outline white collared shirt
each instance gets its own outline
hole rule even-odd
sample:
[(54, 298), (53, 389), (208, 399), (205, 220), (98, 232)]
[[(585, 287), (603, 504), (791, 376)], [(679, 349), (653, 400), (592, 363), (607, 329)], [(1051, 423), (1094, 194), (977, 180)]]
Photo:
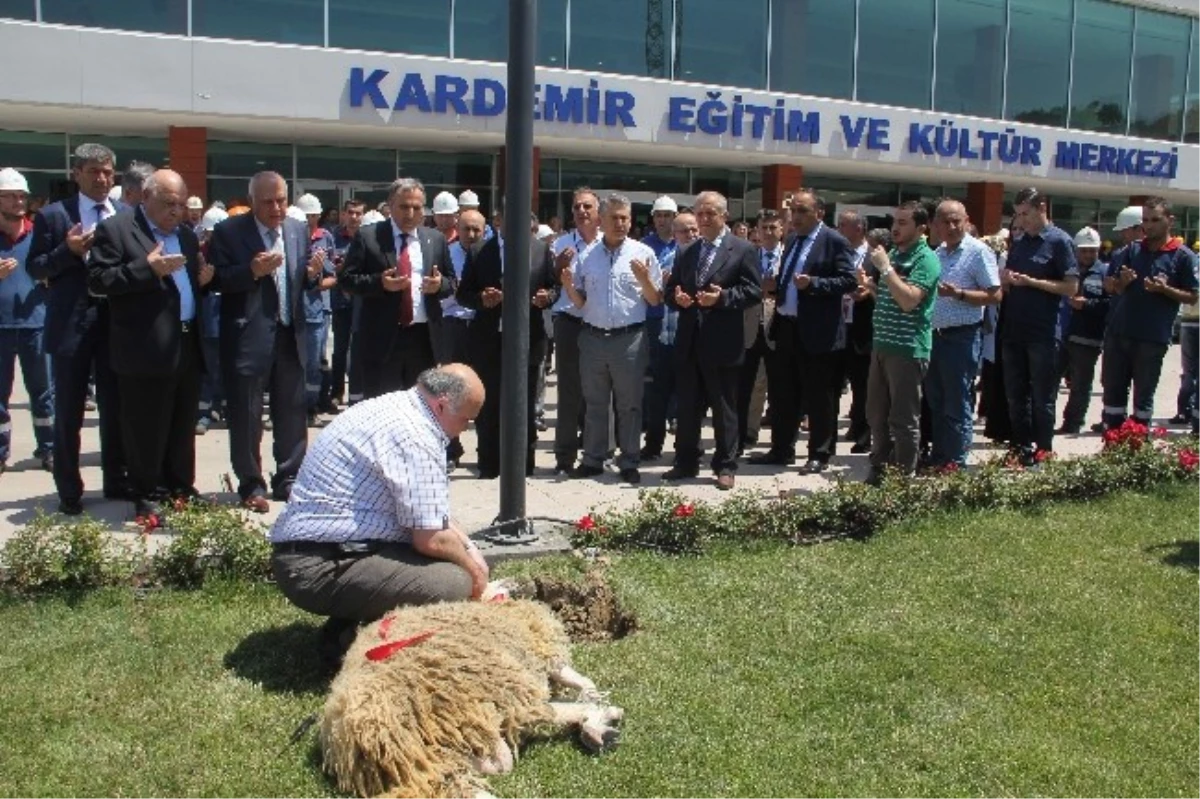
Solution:
[(574, 275), (574, 287), (587, 295), (581, 314), (585, 324), (608, 330), (621, 328), (645, 322), (647, 305), (642, 295), (640, 283), (632, 271), (631, 262), (635, 259), (645, 262), (649, 269), (649, 279), (652, 285), (661, 285), (661, 269), (652, 249), (641, 242), (628, 238), (611, 251), (598, 236), (601, 245), (590, 248)]
[[(103, 202), (98, 203), (80, 193), (79, 198), (79, 209), (81, 225), (84, 233), (91, 231), (102, 221), (116, 214), (112, 201), (106, 198)], [(97, 206), (103, 207), (103, 214), (98, 210)]]
[[(420, 243), (416, 230), (407, 234), (407, 244), (406, 249), (410, 258), (412, 282), (411, 297), (413, 305), (413, 313), (412, 320), (413, 324), (428, 323), (428, 318), (424, 304), (424, 294), (422, 290), (422, 280), (424, 276), (424, 266)], [(397, 256), (399, 262), (401, 248), (401, 230), (394, 221), (390, 222), (394, 239)]]
[[(196, 310), (196, 300), (192, 290), (189, 274), (185, 265), (171, 273), (171, 278), (175, 284), (180, 296), (180, 318), (182, 322), (189, 322), (195, 320)], [(150, 228), (156, 241), (162, 244), (162, 253), (168, 255), (183, 255), (177, 229), (169, 232), (161, 230), (153, 224), (139, 206), (139, 211)]]
[[(589, 252), (601, 242), (603, 235), (598, 229), (595, 236), (591, 243), (585, 241), (577, 230), (562, 234), (552, 245), (552, 251), (555, 256), (568, 248), (575, 248), (576, 256), (573, 260), (571, 266), (576, 271)], [(576, 308), (567, 293), (562, 291), (558, 300), (551, 309), (553, 314), (566, 313), (578, 317), (582, 317), (582, 310)]]

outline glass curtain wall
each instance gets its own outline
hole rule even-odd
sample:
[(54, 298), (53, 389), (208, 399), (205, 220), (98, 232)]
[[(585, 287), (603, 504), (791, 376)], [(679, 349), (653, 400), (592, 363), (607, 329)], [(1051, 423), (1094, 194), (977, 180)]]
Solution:
[(854, 53), (856, 14), (856, 0), (791, 0), (787, 2), (774, 2), (772, 8), (770, 71), (771, 91), (798, 93), (824, 97), (852, 99), (854, 86), (854, 59), (846, 56)]
[(1075, 43), (1073, 61), (1070, 123), (1072, 127), (1124, 135), (1126, 129), (1130, 83), (1129, 70), (1132, 54), (1134, 18), (1134, 8), (1099, 0), (1076, 0)]
[[(1183, 112), (1187, 96), (1188, 66), (1188, 52), (1195, 23), (1183, 26), (1178, 16), (1142, 9), (1138, 9), (1134, 52), (1132, 99), (1129, 134), (1154, 138), (1178, 140), (1182, 134)], [(1191, 66), (1194, 81), (1199, 65), (1194, 61)], [(1198, 88), (1193, 83), (1193, 93)]]

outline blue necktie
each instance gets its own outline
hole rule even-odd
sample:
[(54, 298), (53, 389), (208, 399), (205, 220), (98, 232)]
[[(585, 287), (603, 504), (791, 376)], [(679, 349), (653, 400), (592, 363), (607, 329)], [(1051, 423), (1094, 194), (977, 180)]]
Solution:
[(698, 274), (697, 281), (697, 289), (702, 288), (708, 281), (711, 273), (712, 265), (715, 259), (715, 252), (716, 248), (714, 243), (704, 240), (702, 244), (701, 259), (701, 267)]

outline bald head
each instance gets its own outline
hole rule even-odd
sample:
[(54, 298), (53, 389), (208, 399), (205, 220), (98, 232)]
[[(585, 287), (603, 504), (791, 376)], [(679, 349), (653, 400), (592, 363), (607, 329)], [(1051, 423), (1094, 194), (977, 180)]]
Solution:
[(248, 188), (252, 212), (257, 220), (266, 227), (276, 229), (281, 225), (285, 216), (288, 201), (286, 180), (280, 174), (270, 171), (256, 173), (251, 179)]
[(961, 202), (954, 200), (945, 200), (938, 204), (936, 212), (934, 216), (932, 233), (940, 242), (944, 242), (950, 250), (954, 250), (960, 244), (966, 235), (969, 221), (965, 207)]
[(452, 363), (441, 367), (424, 371), (418, 376), (417, 384), (431, 410), (447, 435), (452, 438), (461, 434), (481, 410), (485, 397), (485, 389), (476, 372), (465, 364)]
[(155, 228), (167, 232), (174, 231), (186, 214), (187, 187), (183, 179), (177, 172), (167, 169), (161, 169), (152, 173), (143, 183), (142, 207), (147, 218)]
[(468, 247), (474, 245), (483, 237), (486, 225), (483, 216), (478, 210), (463, 210), (459, 215), (457, 226), (459, 238), (464, 247)]

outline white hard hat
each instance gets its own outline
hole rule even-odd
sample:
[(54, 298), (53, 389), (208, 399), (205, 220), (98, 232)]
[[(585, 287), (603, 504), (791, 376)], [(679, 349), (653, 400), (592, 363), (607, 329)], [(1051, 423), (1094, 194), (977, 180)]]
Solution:
[(536, 236), (539, 240), (554, 236), (556, 235), (552, 229), (546, 224), (540, 224), (537, 229)]
[(655, 201), (652, 207), (652, 213), (655, 213), (664, 211), (674, 213), (678, 213), (678, 206), (674, 199), (668, 196), (664, 195), (658, 197)]
[(120, 201), (122, 197), (122, 187), (118, 185), (113, 187), (108, 194), (108, 198), (113, 201)]
[(295, 205), (291, 205), (286, 211), (286, 216), (293, 219), (303, 222), (307, 222), (306, 214), (298, 207)]
[(1114, 227), (1114, 231), (1121, 231), (1142, 225), (1143, 210), (1142, 206), (1127, 206), (1118, 213)]
[(298, 198), (295, 206), (305, 215), (322, 214), (322, 206), (319, 198), (311, 194), (306, 193)]
[(470, 190), (465, 190), (458, 196), (458, 205), (463, 208), (479, 208), (480, 202), (477, 194)]
[(23, 175), (13, 168), (0, 169), (0, 191), (16, 191), (28, 194), (29, 190), (27, 180)]
[(370, 210), (364, 214), (361, 223), (363, 225), (372, 225), (384, 221), (385, 217), (381, 213), (376, 210)]
[(229, 217), (225, 210), (214, 206), (205, 212), (202, 217), (198, 226), (201, 230), (212, 231), (218, 223), (223, 221)]
[(1081, 248), (1099, 248), (1101, 244), (1099, 233), (1094, 229), (1090, 227), (1085, 227), (1078, 231), (1074, 238), (1075, 246)]
[(452, 193), (443, 191), (434, 197), (433, 206), (433, 214), (453, 214), (459, 212), (459, 203)]
[(190, 196), (186, 202), (186, 208), (190, 210), (203, 210), (203, 202), (199, 196)]

